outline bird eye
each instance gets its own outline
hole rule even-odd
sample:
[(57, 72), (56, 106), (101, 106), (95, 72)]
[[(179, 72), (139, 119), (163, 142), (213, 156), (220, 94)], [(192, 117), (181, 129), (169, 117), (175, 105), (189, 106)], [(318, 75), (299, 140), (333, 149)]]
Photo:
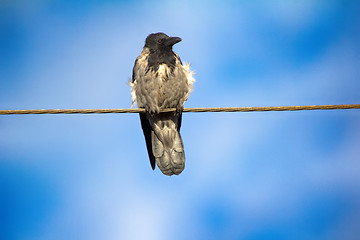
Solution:
[(162, 39), (160, 39), (159, 38), (158, 43), (161, 43), (162, 41)]

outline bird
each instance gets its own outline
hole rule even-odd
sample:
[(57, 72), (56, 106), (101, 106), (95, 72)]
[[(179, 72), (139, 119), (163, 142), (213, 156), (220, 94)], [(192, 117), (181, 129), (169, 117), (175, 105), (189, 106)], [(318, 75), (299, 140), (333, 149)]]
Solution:
[[(142, 51), (135, 61), (133, 69), (132, 78), (130, 83), (132, 100), (140, 108), (145, 108), (145, 113), (139, 113), (141, 125), (145, 139), (148, 155), (152, 169), (155, 170), (155, 163), (163, 174), (170, 176), (175, 174), (178, 175), (184, 170), (185, 164), (185, 158), (184, 145), (180, 133), (183, 106), (192, 91), (195, 80), (193, 76), (194, 72), (190, 70), (190, 64), (183, 64), (178, 54), (172, 51), (173, 45), (183, 40), (178, 37), (170, 37), (164, 33), (160, 32), (156, 33), (152, 33), (146, 37), (144, 46)], [(161, 112), (162, 109), (174, 108), (177, 111), (167, 112)]]

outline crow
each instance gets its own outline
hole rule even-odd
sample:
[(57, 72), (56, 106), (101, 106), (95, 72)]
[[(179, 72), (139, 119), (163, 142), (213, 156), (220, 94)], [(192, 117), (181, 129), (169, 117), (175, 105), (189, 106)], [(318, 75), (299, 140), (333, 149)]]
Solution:
[[(134, 65), (132, 79), (130, 85), (132, 88), (131, 94), (133, 103), (137, 103), (138, 107), (147, 109), (145, 113), (140, 113), (140, 120), (146, 143), (149, 158), (152, 169), (155, 170), (155, 162), (164, 175), (179, 175), (183, 170), (185, 166), (185, 158), (184, 147), (180, 133), (182, 117), (182, 111), (184, 103), (188, 98), (192, 89), (194, 80), (193, 76), (194, 72), (190, 70), (190, 64), (183, 65), (179, 56), (172, 49), (173, 45), (183, 40), (178, 37), (170, 37), (162, 32), (150, 34), (146, 39), (145, 44), (141, 53), (137, 58)], [(162, 109), (176, 108), (176, 111), (168, 112), (161, 112)]]

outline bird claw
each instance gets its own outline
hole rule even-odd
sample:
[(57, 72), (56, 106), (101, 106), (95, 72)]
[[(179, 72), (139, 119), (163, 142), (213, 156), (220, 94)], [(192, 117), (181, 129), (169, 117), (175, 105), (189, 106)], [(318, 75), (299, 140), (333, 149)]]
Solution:
[(176, 108), (176, 114), (179, 115), (181, 114), (183, 110), (183, 106), (179, 106), (179, 104)]
[(158, 107), (151, 108), (147, 106), (146, 109), (147, 112), (152, 116), (156, 115), (154, 114), (159, 114), (160, 110)]

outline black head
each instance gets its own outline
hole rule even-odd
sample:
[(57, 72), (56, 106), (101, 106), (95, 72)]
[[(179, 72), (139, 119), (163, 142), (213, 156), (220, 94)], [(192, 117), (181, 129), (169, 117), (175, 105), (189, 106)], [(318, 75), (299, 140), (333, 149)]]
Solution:
[(170, 37), (167, 35), (161, 32), (157, 33), (150, 34), (146, 39), (145, 42), (145, 47), (147, 47), (151, 50), (155, 51), (159, 50), (162, 51), (166, 51), (171, 50), (173, 45), (181, 41), (182, 39), (178, 37)]

